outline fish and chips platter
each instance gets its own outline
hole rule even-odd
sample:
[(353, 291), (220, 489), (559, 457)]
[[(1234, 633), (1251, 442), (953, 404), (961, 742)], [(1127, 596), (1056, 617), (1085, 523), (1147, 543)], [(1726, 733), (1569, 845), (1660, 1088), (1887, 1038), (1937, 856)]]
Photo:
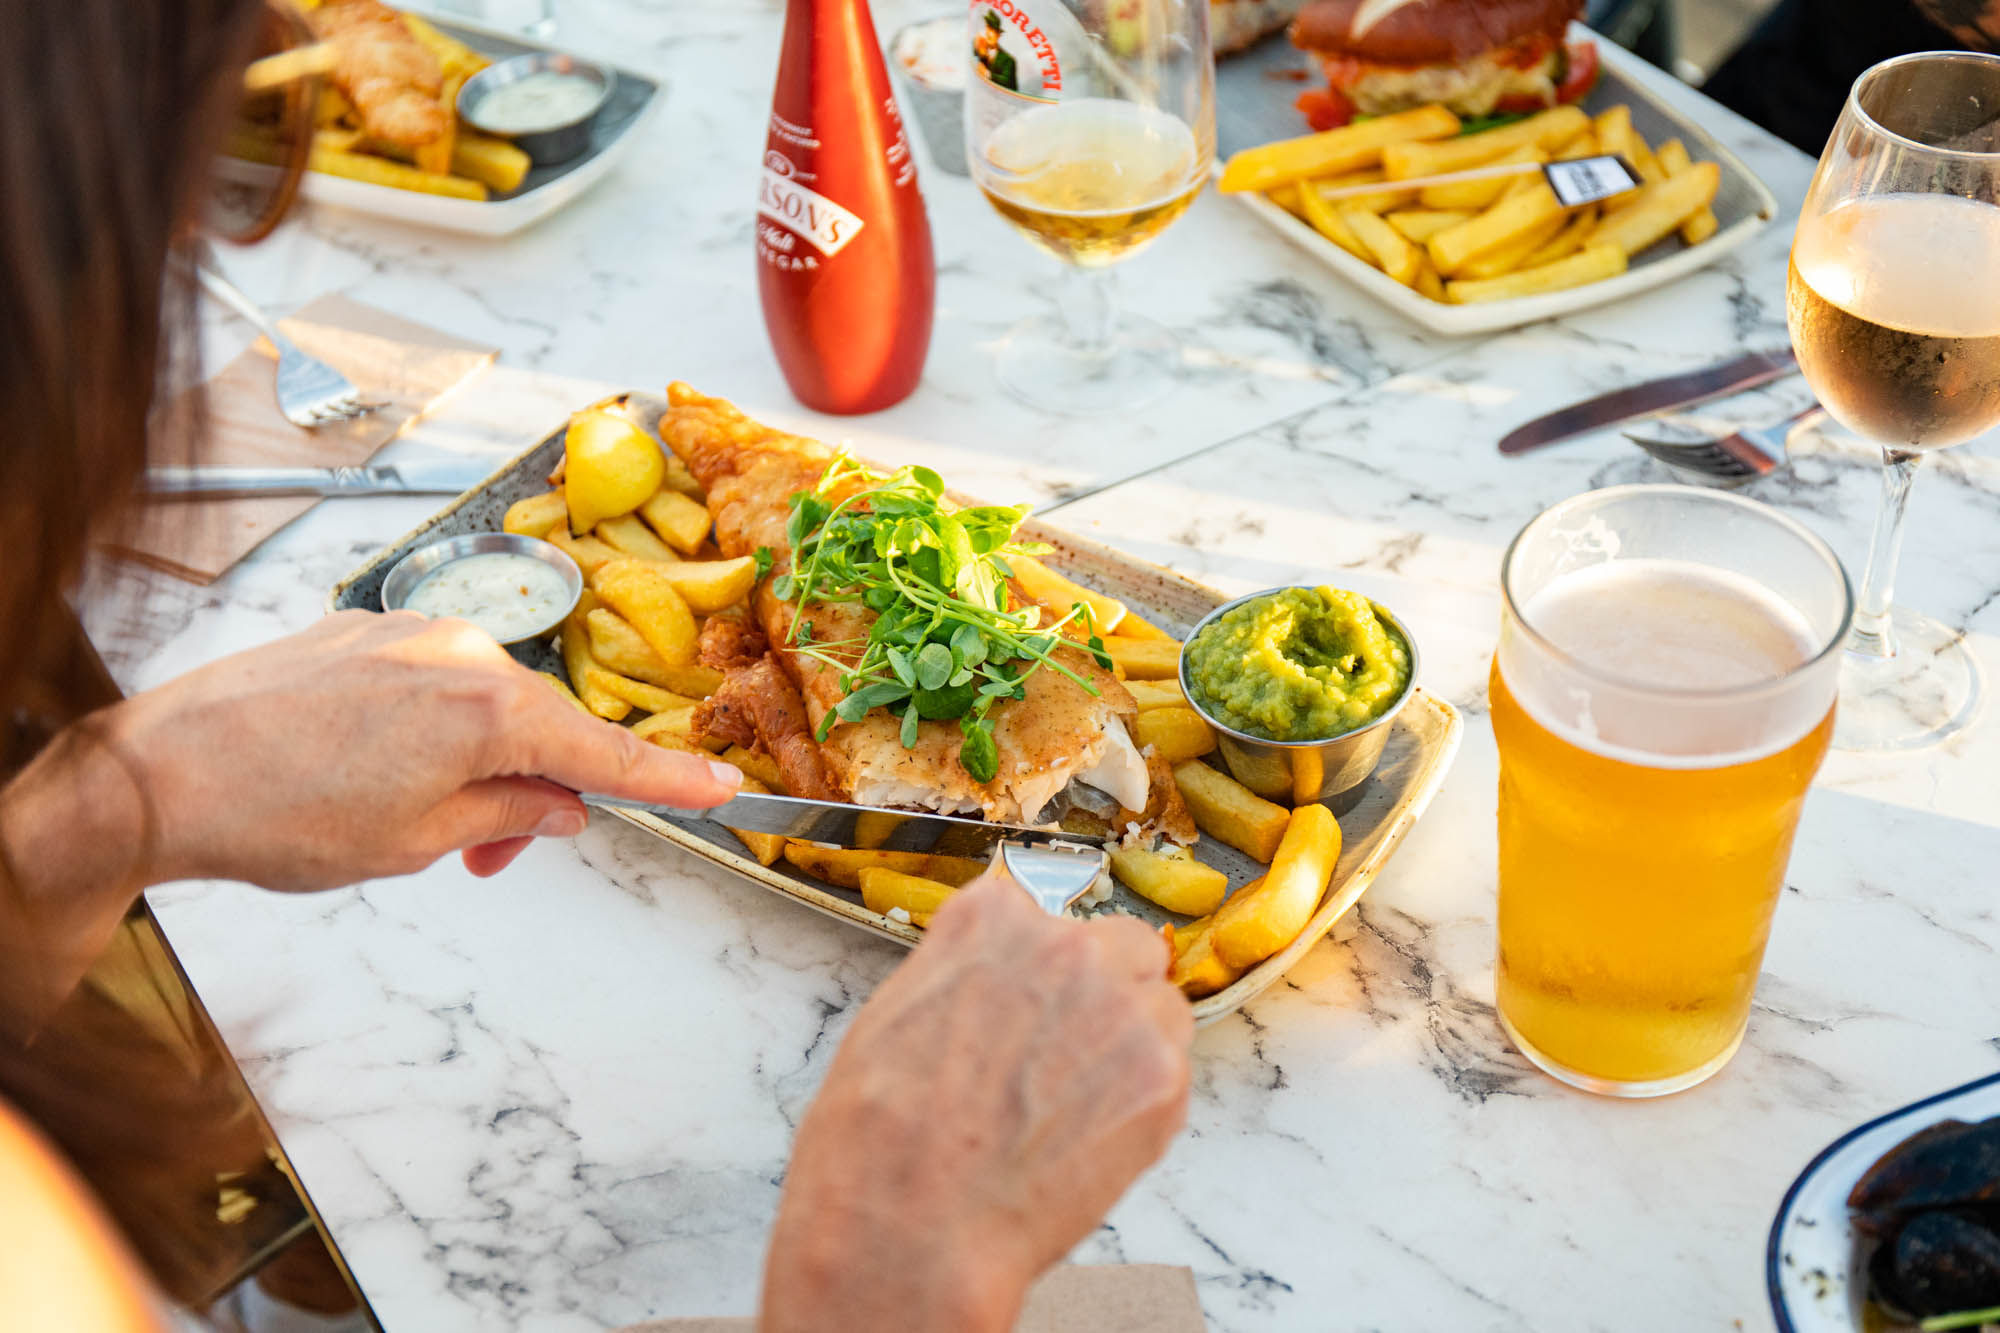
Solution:
[[(364, 0), (337, 0), (308, 7), (307, 21), (340, 8), (365, 8), (353, 25), (370, 36), (339, 40), (390, 42), (401, 48), (383, 62), (434, 61), (437, 85), (399, 90), (396, 104), (358, 109), (342, 93), (347, 65), (337, 63), (316, 111), (311, 152), (299, 189), (302, 198), (354, 211), (466, 234), (502, 236), (521, 230), (564, 207), (610, 173), (635, 145), (665, 93), (660, 81), (629, 70), (588, 62), (610, 82), (601, 104), (588, 121), (586, 145), (563, 161), (539, 162), (506, 138), (481, 132), (461, 116), (457, 94), (469, 79), (513, 57), (565, 54), (556, 47), (454, 17), (404, 13)], [(232, 145), (218, 165), (224, 176), (268, 172), (269, 146), (261, 147), (253, 140)]]
[[(1387, 743), (1373, 776), (1330, 802), (1340, 828), (1331, 878), (1301, 927), (1263, 960), (1188, 989), (1198, 1022), (1231, 1013), (1279, 978), (1356, 904), (1442, 785), (1458, 748), (1463, 721), (1452, 705), (1414, 685), (1390, 723)], [(611, 814), (774, 893), (906, 946), (921, 941), (924, 916), (877, 901), (869, 858), (923, 876), (968, 875), (991, 849), (977, 845), (951, 849), (964, 856), (836, 850), (755, 833), (740, 834), (706, 820), (615, 808)], [(524, 452), (340, 583), (329, 597), (329, 609), (381, 610), (384, 579), (403, 557), (448, 537), (521, 528), (522, 521), (553, 496), (550, 479), (564, 463), (574, 421)], [(1142, 622), (1177, 640), (1228, 598), (1213, 589), (1030, 518), (1019, 526), (1018, 538), (1049, 547), (1041, 562), (1090, 596), (1122, 602)], [(599, 715), (639, 719), (634, 728), (656, 742), (688, 748), (682, 696), (608, 672), (577, 633), (567, 641), (530, 640), (511, 649), (522, 662), (576, 689)], [(678, 514), (695, 514), (692, 527), (680, 524), (687, 561), (678, 567), (690, 605), (714, 614), (727, 598), (740, 605), (753, 572), (716, 556), (706, 513), (679, 502), (647, 509), (652, 532), (675, 533)], [(571, 537), (566, 526), (547, 532), (548, 541), (574, 554), (604, 588), (606, 557), (649, 552), (649, 535), (632, 525), (598, 523), (595, 536)], [(1190, 913), (1169, 912), (1114, 876), (1106, 881), (1110, 891), (1079, 911), (1127, 913), (1187, 940)], [(1271, 855), (1257, 857), (1205, 835), (1192, 848), (1192, 859), (1225, 877), (1231, 894), (1261, 878)], [(654, 394), (632, 393), (611, 401), (619, 412), (656, 440), (669, 403)], [(769, 755), (732, 746), (719, 756), (783, 791)], [(701, 667), (668, 667), (660, 679), (694, 695), (717, 687)], [(630, 636), (605, 606), (587, 611), (600, 656), (617, 652), (599, 630)], [(673, 463), (656, 500), (690, 485), (684, 469)], [(604, 684), (640, 705), (631, 713), (584, 679)], [(629, 552), (597, 545), (604, 539), (626, 542)], [(1132, 680), (1150, 693), (1165, 682)], [(977, 503), (954, 495), (951, 499), (967, 511)], [(1161, 641), (1171, 659), (1179, 646)]]
[[(1715, 174), (1707, 206), (1713, 216), (1694, 243), (1672, 235), (1616, 256), (1599, 274), (1572, 277), (1567, 285), (1536, 290), (1513, 271), (1487, 294), (1447, 299), (1444, 292), (1390, 275), (1366, 239), (1349, 237), (1336, 219), (1323, 217), (1318, 227), (1302, 208), (1284, 206), (1277, 191), (1230, 189), (1225, 165), (1232, 157), (1304, 137), (1307, 127), (1292, 103), (1304, 56), (1279, 35), (1217, 67), (1217, 174), (1226, 195), (1320, 263), (1408, 318), (1439, 333), (1469, 335), (1516, 327), (1648, 291), (1708, 265), (1740, 247), (1778, 215), (1777, 199), (1751, 169), (1707, 130), (1648, 88), (1645, 61), (1578, 25), (1571, 32), (1596, 44), (1603, 66), (1596, 85), (1577, 105), (1601, 129), (1610, 115), (1632, 147), (1614, 151), (1643, 159), (1670, 142), (1693, 169)], [(1416, 228), (1408, 236), (1392, 226), (1376, 227), (1381, 245), (1422, 255), (1428, 236)], [(1483, 139), (1512, 146), (1523, 130), (1519, 124), (1440, 141), (1463, 147)], [(1370, 215), (1443, 216), (1435, 205), (1404, 215), (1417, 200), (1361, 209)], [(1575, 248), (1548, 265), (1584, 263), (1590, 237), (1581, 235)], [(1556, 123), (1575, 112), (1560, 107), (1537, 118)], [(1561, 143), (1544, 143), (1545, 158), (1561, 159)], [(1462, 165), (1471, 167), (1492, 159), (1468, 157)], [(1545, 238), (1549, 246), (1562, 243), (1559, 233)], [(1605, 203), (1606, 215), (1623, 197)], [(1369, 173), (1350, 172), (1357, 182)]]

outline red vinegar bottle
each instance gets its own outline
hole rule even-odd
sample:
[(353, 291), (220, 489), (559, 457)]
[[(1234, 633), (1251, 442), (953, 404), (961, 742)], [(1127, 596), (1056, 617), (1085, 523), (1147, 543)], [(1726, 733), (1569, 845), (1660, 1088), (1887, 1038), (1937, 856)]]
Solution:
[(756, 240), (760, 295), (769, 337), (789, 386), (805, 405), (826, 413), (851, 414), (884, 409), (909, 395), (918, 383), (928, 351), (936, 297), (933, 246), (913, 159), (866, 0), (789, 0), (758, 198)]

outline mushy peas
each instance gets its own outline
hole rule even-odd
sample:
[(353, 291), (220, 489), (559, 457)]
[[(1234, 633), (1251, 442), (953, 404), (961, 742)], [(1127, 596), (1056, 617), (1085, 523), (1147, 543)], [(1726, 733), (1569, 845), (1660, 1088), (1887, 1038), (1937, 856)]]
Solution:
[(1326, 739), (1364, 726), (1388, 711), (1410, 683), (1410, 653), (1401, 636), (1382, 620), (1370, 600), (1349, 590), (1284, 588), (1246, 601), (1208, 625), (1187, 648), (1187, 680), (1200, 705), (1216, 720), (1244, 734), (1284, 742)]

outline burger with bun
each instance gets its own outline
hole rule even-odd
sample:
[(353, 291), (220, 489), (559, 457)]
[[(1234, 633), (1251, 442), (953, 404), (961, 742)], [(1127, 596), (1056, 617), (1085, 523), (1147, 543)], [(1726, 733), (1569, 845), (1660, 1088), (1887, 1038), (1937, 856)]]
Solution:
[(1584, 0), (1311, 0), (1292, 22), (1291, 41), (1314, 58), (1327, 76), (1329, 87), (1303, 93), (1298, 104), (1314, 130), (1334, 129), (1358, 116), (1383, 115), (1437, 102), (1465, 120), (1530, 112), (1581, 99), (1596, 81), (1599, 60), (1594, 42), (1566, 43), (1567, 25), (1581, 14)]

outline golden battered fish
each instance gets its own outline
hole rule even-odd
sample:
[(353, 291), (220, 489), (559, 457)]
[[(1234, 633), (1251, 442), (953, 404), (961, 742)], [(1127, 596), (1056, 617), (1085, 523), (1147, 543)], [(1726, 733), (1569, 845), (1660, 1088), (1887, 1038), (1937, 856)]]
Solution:
[[(1040, 823), (1055, 798), (1075, 780), (1102, 791), (1127, 810), (1145, 812), (1157, 829), (1191, 842), (1194, 830), (1172, 782), (1164, 793), (1128, 733), (1137, 706), (1121, 683), (1080, 647), (1058, 650), (1059, 660), (1094, 687), (1096, 694), (1046, 667), (1029, 675), (1022, 700), (1003, 700), (991, 710), (999, 766), (992, 782), (977, 782), (958, 761), (963, 737), (955, 721), (923, 721), (913, 749), (900, 744), (900, 719), (877, 709), (855, 723), (836, 723), (819, 749), (833, 784), (844, 798), (857, 803), (971, 814), (1006, 823)], [(785, 534), (792, 494), (815, 487), (835, 453), (823, 444), (762, 426), (729, 404), (677, 383), (668, 387), (669, 408), (659, 424), (662, 437), (705, 487), (720, 549), (732, 558), (770, 547), (779, 570), (789, 568), (791, 552)], [(836, 669), (788, 647), (795, 614), (811, 621), (813, 641), (823, 647), (865, 640), (875, 614), (853, 603), (809, 603), (801, 610), (773, 596), (768, 579), (756, 590), (755, 609), (775, 654), (796, 684), (815, 728), (844, 695)]]
[(453, 112), (442, 105), (443, 71), (438, 59), (411, 34), (398, 12), (374, 0), (328, 0), (305, 15), (316, 36), (336, 48), (332, 82), (354, 107), (364, 132), (373, 140), (412, 149), (436, 142), (451, 131)]

